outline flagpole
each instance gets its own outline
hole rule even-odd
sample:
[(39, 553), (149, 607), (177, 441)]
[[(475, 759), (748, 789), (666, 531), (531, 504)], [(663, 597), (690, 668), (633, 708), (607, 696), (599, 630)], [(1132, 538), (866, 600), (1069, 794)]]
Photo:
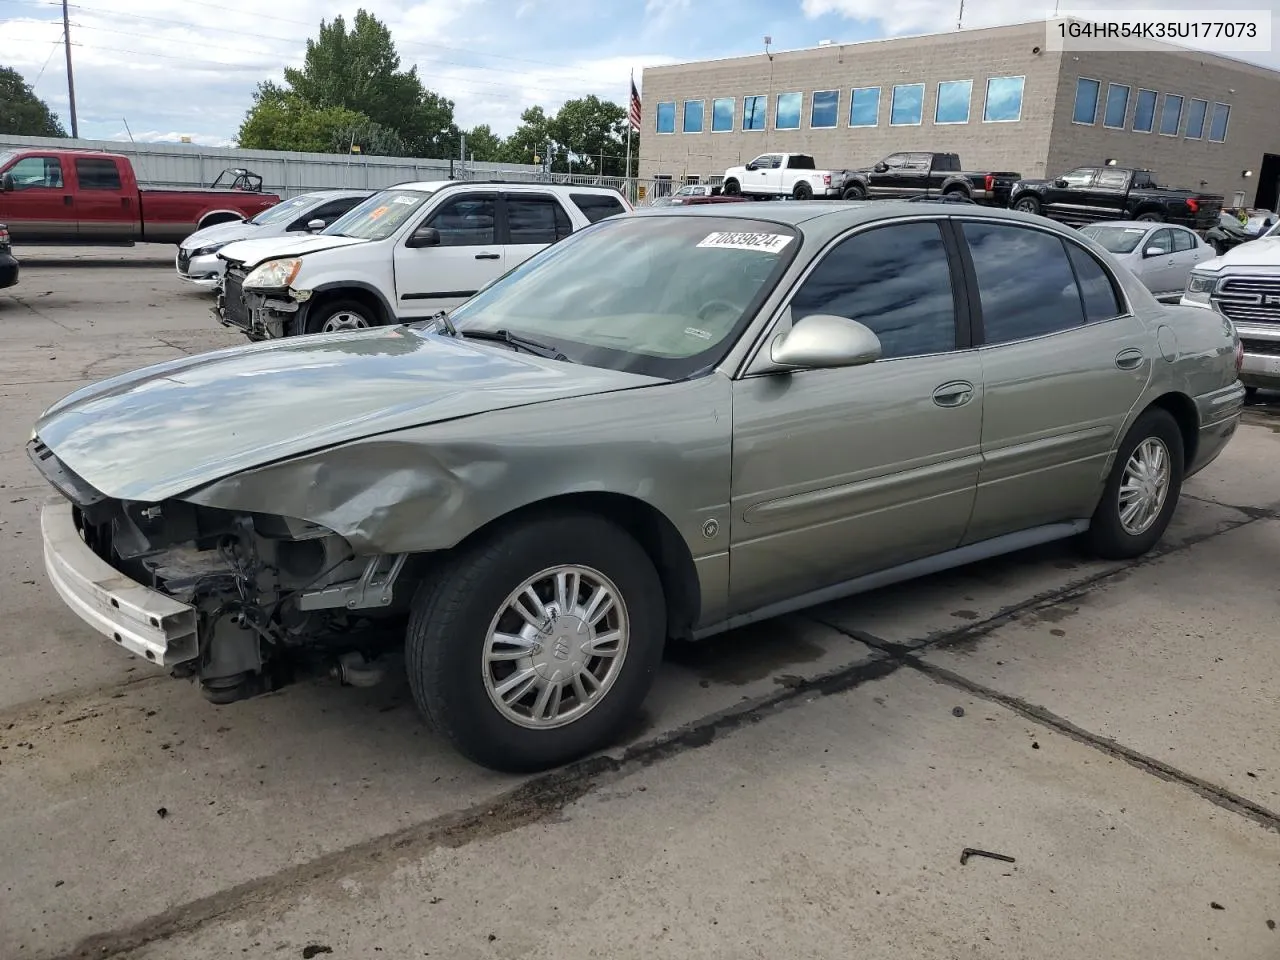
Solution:
[(633, 124), (631, 118), (632, 91), (634, 90), (634, 68), (630, 75), (630, 83), (627, 95), (628, 112), (627, 127), (627, 142), (625, 176), (624, 183), (628, 200), (634, 204), (634, 194), (631, 181), (631, 165)]

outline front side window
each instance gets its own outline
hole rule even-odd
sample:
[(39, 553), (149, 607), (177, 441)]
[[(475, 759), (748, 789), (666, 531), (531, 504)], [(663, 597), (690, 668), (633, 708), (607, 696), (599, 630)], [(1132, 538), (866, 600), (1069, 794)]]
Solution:
[(850, 127), (875, 127), (878, 123), (878, 115), (881, 91), (879, 87), (854, 88), (851, 93), (851, 99), (849, 123)]
[(703, 128), (703, 112), (704, 102), (700, 100), (690, 100), (684, 102), (684, 108), (682, 132), (687, 133), (701, 133)]
[(1211, 142), (1225, 143), (1230, 112), (1230, 106), (1223, 103), (1215, 103), (1213, 108), (1209, 138)]
[(728, 132), (733, 130), (735, 98), (719, 98), (712, 101), (712, 132)]
[(766, 96), (752, 96), (744, 98), (742, 128), (744, 130), (765, 130), (767, 107)]
[(1079, 168), (1066, 174), (1061, 178), (1069, 188), (1077, 188), (1087, 186), (1092, 182), (1097, 171), (1092, 168)]
[(84, 158), (76, 157), (75, 162), (77, 179), (81, 188), (88, 190), (97, 190), (118, 191), (122, 189), (119, 169), (113, 160), (94, 158)]
[(894, 86), (892, 92), (890, 125), (917, 125), (922, 123), (924, 91), (924, 84), (906, 84)]
[(1183, 97), (1175, 95), (1166, 95), (1161, 115), (1160, 128), (1160, 134), (1167, 136), (1176, 136), (1179, 129), (1183, 104)]
[(1153, 130), (1157, 95), (1156, 91), (1139, 89), (1137, 97), (1133, 123), (1133, 131), (1138, 132), (1149, 133)]
[[(572, 225), (567, 214), (556, 200), (549, 196), (512, 196), (507, 197), (505, 201), (508, 225), (509, 241), (512, 245), (531, 244), (541, 244), (548, 245), (572, 233)], [(482, 240), (479, 243), (487, 243), (492, 241)]]
[(6, 172), (12, 178), (15, 191), (36, 188), (63, 188), (63, 176), (60, 161), (57, 157), (24, 157)]
[(381, 240), (391, 236), (431, 198), (432, 194), (428, 192), (390, 189), (376, 194), (354, 207), (323, 231), (324, 235), (349, 237), (370, 240)]
[(871, 329), (881, 340), (883, 360), (948, 352), (956, 348), (956, 312), (950, 267), (940, 228), (936, 223), (915, 223), (872, 228), (842, 241), (829, 252), (799, 287), (791, 303), (792, 322), (810, 314), (830, 314), (856, 320)]
[(1022, 107), (1025, 77), (993, 77), (988, 79), (984, 110), (984, 122), (1014, 122), (1020, 120)]
[(970, 251), (979, 289), (985, 344), (994, 345), (1047, 335), (1083, 326), (1084, 314), (1080, 293), (1063, 241), (1052, 234), (1020, 226), (968, 222), (963, 224), (962, 231)]
[(676, 105), (674, 101), (658, 103), (656, 107), (656, 133), (663, 134), (670, 134), (675, 132), (675, 121)]
[(1156, 231), (1147, 242), (1145, 251), (1160, 255), (1167, 255), (1173, 253), (1173, 240), (1172, 231), (1168, 229), (1162, 229)]
[(463, 195), (445, 201), (429, 218), (425, 225), (435, 228), (440, 234), (440, 246), (476, 246), (493, 244), (496, 240), (496, 200), (495, 196), (473, 195)]
[(1198, 140), (1203, 138), (1208, 106), (1207, 100), (1193, 99), (1189, 101), (1187, 125), (1185, 135), (1187, 139)]
[(775, 119), (775, 128), (780, 130), (799, 129), (801, 124), (803, 93), (786, 93), (778, 95)]
[(839, 91), (835, 90), (815, 92), (812, 97), (810, 128), (835, 128), (838, 124)]
[(1073, 115), (1073, 123), (1091, 125), (1095, 123), (1099, 99), (1100, 85), (1099, 81), (1086, 78), (1079, 78), (1077, 82)]
[(1123, 129), (1126, 117), (1131, 89), (1127, 85), (1111, 83), (1108, 87), (1105, 112), (1104, 113), (1104, 126), (1114, 129)]
[(733, 345), (800, 245), (799, 235), (789, 226), (743, 218), (676, 215), (611, 219), (583, 229), (528, 260), (454, 311), (450, 316), (460, 331), (504, 329), (554, 346), (574, 362), (672, 379), (688, 376), (716, 364)]
[(937, 100), (935, 111), (935, 124), (963, 124), (969, 122), (972, 87), (972, 80), (948, 81), (938, 83)]

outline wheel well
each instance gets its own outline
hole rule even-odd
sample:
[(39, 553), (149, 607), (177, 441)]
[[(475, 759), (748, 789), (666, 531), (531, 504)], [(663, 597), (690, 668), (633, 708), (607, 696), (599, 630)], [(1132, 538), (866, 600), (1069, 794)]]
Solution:
[(197, 225), (196, 230), (223, 223), (234, 222), (243, 218), (236, 214), (228, 212), (219, 212), (215, 213), (211, 213), (202, 218)]
[(356, 302), (370, 310), (374, 318), (383, 323), (390, 322), (387, 312), (377, 296), (371, 292), (360, 288), (343, 288), (339, 287), (325, 290), (315, 294), (308, 308), (308, 317), (318, 310), (331, 303), (344, 300)]
[(943, 192), (945, 194), (963, 194), (967, 196), (970, 192), (970, 187), (962, 182), (954, 182), (946, 186)]
[(1167, 393), (1153, 400), (1151, 406), (1163, 408), (1170, 413), (1178, 424), (1184, 442), (1184, 463), (1189, 464), (1194, 460), (1197, 450), (1199, 435), (1199, 415), (1194, 401), (1185, 394), (1177, 393)]
[(602, 492), (588, 492), (558, 496), (527, 505), (493, 520), (475, 531), (453, 549), (458, 550), (480, 538), (490, 536), (507, 526), (547, 513), (588, 512), (612, 521), (633, 537), (650, 557), (659, 576), (667, 605), (668, 635), (676, 639), (688, 639), (701, 610), (700, 586), (691, 554), (679, 532), (667, 517), (647, 503), (626, 495)]

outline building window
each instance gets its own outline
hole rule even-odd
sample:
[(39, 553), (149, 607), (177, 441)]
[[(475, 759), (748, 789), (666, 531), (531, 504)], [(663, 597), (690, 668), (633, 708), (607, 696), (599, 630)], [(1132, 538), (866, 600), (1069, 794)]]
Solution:
[(964, 124), (969, 122), (972, 87), (972, 80), (939, 82), (935, 110), (935, 124)]
[(1132, 130), (1136, 132), (1149, 133), (1153, 131), (1157, 93), (1151, 90), (1139, 89), (1137, 96)]
[(718, 98), (713, 101), (712, 132), (729, 132), (733, 130), (734, 122), (735, 98)]
[(890, 125), (919, 125), (922, 121), (924, 89), (924, 83), (896, 85), (892, 89)]
[(984, 122), (1015, 122), (1020, 120), (1025, 78), (1020, 77), (992, 77), (987, 80), (987, 84), (984, 111)]
[(866, 87), (852, 89), (849, 123), (850, 127), (876, 126), (878, 122), (878, 114), (881, 91), (879, 87)]
[(660, 134), (670, 134), (675, 132), (675, 102), (657, 103), (656, 112), (656, 132)]
[(1221, 143), (1226, 140), (1230, 109), (1229, 105), (1215, 102), (1212, 114), (1209, 137), (1209, 141)]
[(1159, 134), (1167, 136), (1177, 136), (1179, 128), (1184, 99), (1180, 96), (1174, 95), (1166, 95), (1161, 115)]
[(1187, 125), (1185, 136), (1189, 139), (1198, 140), (1203, 137), (1208, 105), (1207, 101), (1196, 99), (1192, 99), (1189, 104)]
[(812, 95), (810, 128), (835, 128), (838, 124), (838, 115), (839, 93), (838, 89), (828, 91), (817, 91)]
[(777, 95), (775, 118), (775, 129), (784, 130), (799, 129), (801, 124), (803, 93), (787, 93)]
[(1077, 80), (1073, 118), (1073, 122), (1077, 124), (1092, 125), (1096, 122), (1096, 117), (1099, 100), (1100, 81), (1082, 77)]
[(683, 133), (701, 133), (703, 128), (703, 121), (704, 101), (700, 100), (684, 101), (684, 109), (682, 129)]
[(767, 101), (766, 96), (750, 96), (744, 98), (742, 130), (764, 130), (766, 125)]
[(1103, 124), (1106, 128), (1123, 129), (1126, 117), (1131, 88), (1126, 85), (1111, 83), (1108, 88)]

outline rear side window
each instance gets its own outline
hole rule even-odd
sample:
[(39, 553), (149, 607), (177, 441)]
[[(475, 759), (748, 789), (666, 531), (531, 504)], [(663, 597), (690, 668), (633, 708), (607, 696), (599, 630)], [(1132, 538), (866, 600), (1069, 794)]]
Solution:
[(506, 201), (509, 241), (512, 245), (531, 244), (551, 244), (572, 233), (572, 226), (567, 214), (552, 196), (507, 196)]
[(116, 162), (107, 159), (93, 158), (75, 158), (76, 173), (80, 188), (87, 190), (104, 190), (119, 191), (122, 186)]
[(1084, 325), (1084, 314), (1081, 297), (1063, 241), (1051, 234), (1019, 226), (964, 222), (962, 229), (970, 250), (978, 284), (986, 345), (999, 344), (1051, 334)]
[(1189, 251), (1195, 248), (1196, 244), (1194, 237), (1190, 232), (1183, 230), (1175, 230), (1173, 233), (1173, 247), (1175, 252), (1182, 252)]
[(1067, 249), (1079, 285), (1087, 322), (1098, 322), (1112, 319), (1124, 313), (1112, 282), (1104, 269), (1092, 255), (1074, 244), (1067, 243)]
[(625, 208), (619, 198), (603, 194), (579, 194), (569, 195), (572, 201), (584, 215), (589, 222), (593, 223), (611, 216), (626, 212)]
[(831, 314), (857, 320), (871, 329), (882, 340), (882, 360), (947, 352), (956, 349), (955, 305), (949, 261), (937, 223), (914, 223), (872, 229), (847, 238), (830, 251), (805, 280), (791, 302), (793, 322), (811, 314)]
[(812, 170), (816, 169), (815, 159), (811, 156), (795, 154), (790, 157), (787, 165), (789, 169), (801, 169)]

